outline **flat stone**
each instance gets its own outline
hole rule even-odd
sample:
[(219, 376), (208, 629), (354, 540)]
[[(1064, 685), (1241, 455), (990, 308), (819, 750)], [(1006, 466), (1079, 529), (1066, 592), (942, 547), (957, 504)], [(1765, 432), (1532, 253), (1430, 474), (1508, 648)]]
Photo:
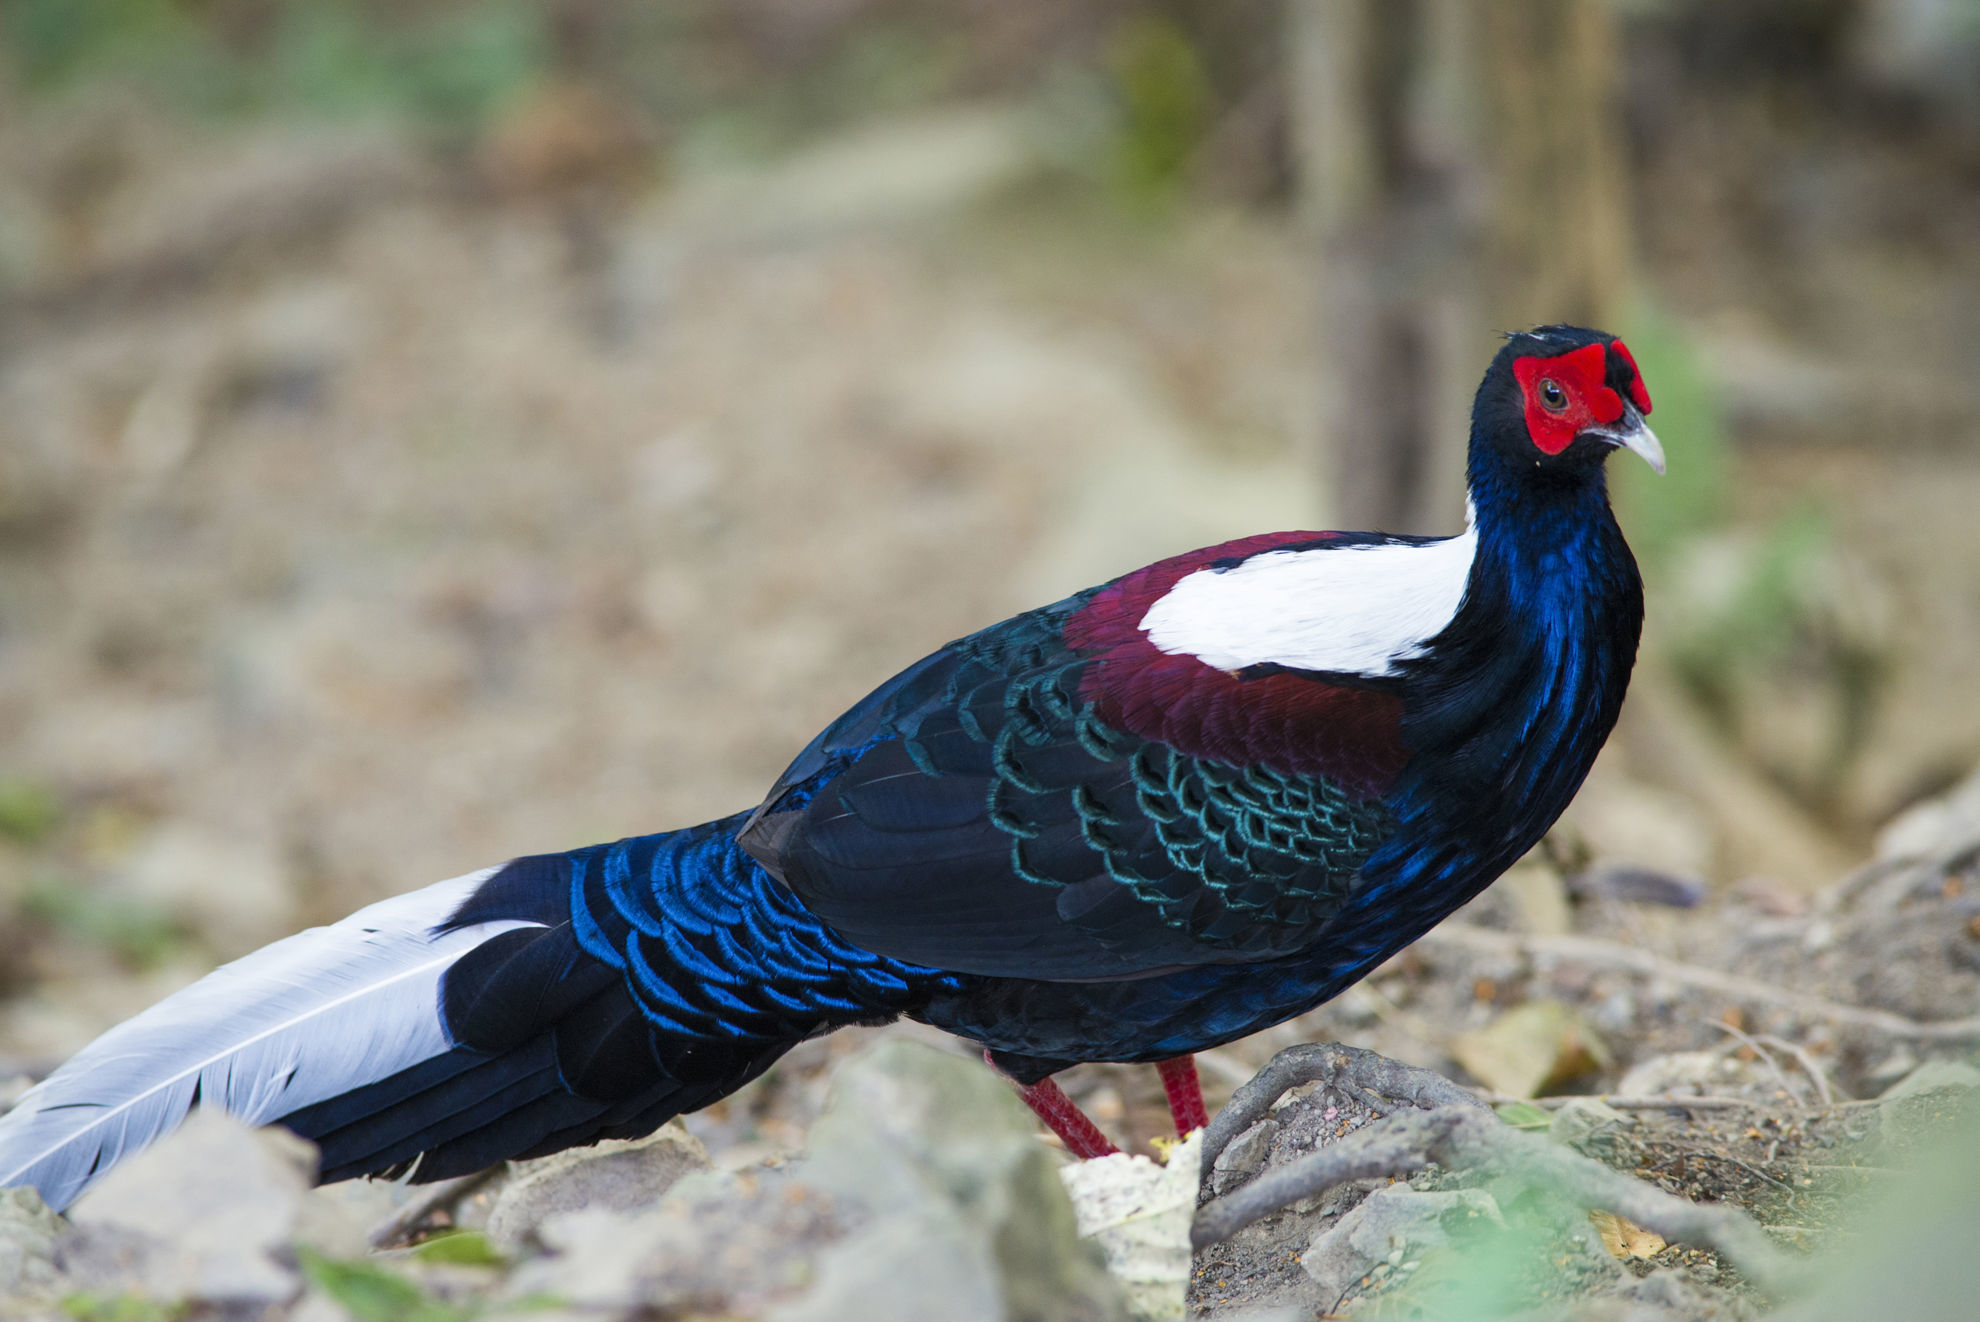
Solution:
[(55, 1244), (65, 1226), (33, 1188), (0, 1188), (0, 1302), (27, 1296), (42, 1295), (57, 1289), (60, 1276), (55, 1264)]
[(1213, 1164), (1213, 1182), (1219, 1195), (1244, 1182), (1267, 1165), (1280, 1127), (1278, 1120), (1267, 1117), (1255, 1123), (1224, 1148)]
[(1340, 1298), (1379, 1264), (1387, 1261), (1398, 1252), (1445, 1246), (1451, 1242), (1451, 1219), (1482, 1218), (1504, 1226), (1498, 1207), (1491, 1195), (1479, 1189), (1421, 1193), (1399, 1184), (1375, 1190), (1330, 1228), (1315, 1237), (1301, 1261), (1305, 1271), (1320, 1285), (1322, 1298)]
[(1575, 1097), (1566, 1102), (1554, 1115), (1547, 1132), (1550, 1139), (1565, 1146), (1579, 1148), (1598, 1132), (1612, 1126), (1625, 1127), (1633, 1123), (1632, 1118), (1594, 1097)]
[(938, 1317), (946, 1322), (1002, 1322), (1009, 1317), (1058, 1316), (1053, 1314), (1006, 1312), (991, 1248), (972, 1235), (971, 1228), (957, 1216), (928, 1215), (918, 1211), (892, 1214), (866, 1227), (858, 1236), (828, 1249), (817, 1262), (815, 1278), (807, 1291), (765, 1313), (766, 1322), (836, 1322), (857, 1317), (862, 1322), (924, 1322)]
[(1105, 1272), (1100, 1249), (1080, 1238), (1078, 1222), (1052, 1153), (1037, 1138), (1036, 1124), (1009, 1087), (979, 1063), (901, 1038), (889, 1038), (844, 1065), (835, 1076), (832, 1101), (812, 1129), (812, 1151), (802, 1170), (806, 1181), (866, 1208), (875, 1217), (876, 1232), (834, 1251), (890, 1258), (902, 1247), (881, 1223), (894, 1216), (916, 1217), (922, 1225), (952, 1228), (897, 1264), (899, 1272), (923, 1272), (942, 1261), (960, 1288), (975, 1280), (985, 1250), (1001, 1301), (1000, 1317), (1041, 1321), (1122, 1318), (1126, 1309), (1119, 1286)]
[(490, 1210), (485, 1232), (492, 1247), (511, 1254), (533, 1243), (537, 1229), (551, 1216), (591, 1208), (625, 1213), (651, 1208), (681, 1176), (710, 1166), (706, 1148), (675, 1121), (637, 1140), (609, 1140), (516, 1164)]
[(1060, 1175), (1072, 1199), (1081, 1235), (1102, 1247), (1110, 1274), (1123, 1284), (1131, 1316), (1139, 1322), (1179, 1322), (1183, 1318), (1192, 1257), (1190, 1235), (1200, 1183), (1202, 1135), (1200, 1130), (1170, 1150), (1165, 1164), (1144, 1157), (1119, 1153), (1061, 1168)]
[(300, 1287), (290, 1248), (314, 1177), (315, 1147), (281, 1130), (255, 1130), (217, 1110), (200, 1109), (167, 1138), (115, 1168), (69, 1210), (73, 1229), (58, 1243), (57, 1262), (79, 1287), (96, 1292), (129, 1293), (156, 1300), (193, 1300), (233, 1306), (263, 1305), (294, 1298)]
[(1919, 1065), (1880, 1095), (1880, 1100), (1888, 1101), (1898, 1100), (1945, 1088), (1980, 1089), (1980, 1070), (1959, 1060), (1928, 1060)]
[(1036, 1136), (1035, 1124), (1007, 1086), (977, 1062), (890, 1038), (837, 1070), (831, 1103), (812, 1129), (810, 1155), (787, 1166), (689, 1172), (631, 1211), (613, 1211), (596, 1198), (578, 1210), (545, 1211), (532, 1237), (548, 1251), (517, 1266), (504, 1288), (508, 1299), (552, 1296), (588, 1317), (621, 1318), (684, 1314), (808, 1322), (857, 1316), (863, 1322), (1119, 1322), (1127, 1316), (1119, 1286), (1106, 1273), (1099, 1248), (1083, 1240), (1054, 1155)]
[(585, 1315), (610, 1317), (683, 1312), (753, 1317), (801, 1290), (815, 1275), (813, 1265), (827, 1247), (845, 1237), (850, 1217), (834, 1198), (796, 1182), (787, 1168), (743, 1172), (701, 1171), (684, 1176), (652, 1207), (628, 1214), (593, 1208), (548, 1216), (536, 1232), (548, 1253), (520, 1264), (506, 1286), (509, 1298), (554, 1297)]

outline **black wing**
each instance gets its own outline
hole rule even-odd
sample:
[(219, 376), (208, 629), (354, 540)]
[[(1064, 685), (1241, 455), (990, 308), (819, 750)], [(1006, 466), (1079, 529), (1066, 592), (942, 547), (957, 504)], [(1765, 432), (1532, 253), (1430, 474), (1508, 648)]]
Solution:
[(1208, 762), (1108, 728), (1079, 693), (1084, 663), (1061, 640), (1062, 621), (1084, 602), (1075, 597), (960, 640), (902, 673), (848, 713), (801, 754), (742, 832), (740, 842), (842, 936), (878, 954), (953, 971), (1054, 980), (1136, 977), (1193, 964), (1254, 961), (1297, 952), (1336, 913), (1360, 866), (1391, 829), (1379, 802), (1353, 800), (1323, 780)]

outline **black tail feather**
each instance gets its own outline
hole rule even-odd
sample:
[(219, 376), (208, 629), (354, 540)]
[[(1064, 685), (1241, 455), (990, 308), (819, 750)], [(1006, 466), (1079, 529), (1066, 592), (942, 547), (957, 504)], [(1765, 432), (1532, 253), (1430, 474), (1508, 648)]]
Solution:
[(833, 1023), (871, 1018), (916, 995), (897, 973), (803, 925), (788, 933), (774, 927), (807, 917), (733, 842), (731, 822), (577, 851), (519, 859), (490, 875), (438, 930), (484, 922), (526, 923), (491, 936), (453, 962), (440, 984), (440, 1022), (452, 1051), (290, 1114), (279, 1122), (321, 1145), (323, 1180), (386, 1172), (417, 1160), (413, 1179), (434, 1180), (598, 1140), (645, 1135), (675, 1115), (707, 1105), (761, 1074), (798, 1040)]

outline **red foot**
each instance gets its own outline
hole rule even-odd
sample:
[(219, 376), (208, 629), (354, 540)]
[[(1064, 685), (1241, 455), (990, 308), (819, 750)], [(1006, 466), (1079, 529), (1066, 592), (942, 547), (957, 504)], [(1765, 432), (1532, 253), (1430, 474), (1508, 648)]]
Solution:
[(1178, 1136), (1185, 1137), (1191, 1132), (1207, 1125), (1208, 1117), (1193, 1056), (1185, 1055), (1159, 1062), (1158, 1067)]
[(1115, 1154), (1119, 1150), (1050, 1077), (1032, 1085), (1016, 1085), (1019, 1097), (1062, 1141), (1069, 1152), (1082, 1160)]

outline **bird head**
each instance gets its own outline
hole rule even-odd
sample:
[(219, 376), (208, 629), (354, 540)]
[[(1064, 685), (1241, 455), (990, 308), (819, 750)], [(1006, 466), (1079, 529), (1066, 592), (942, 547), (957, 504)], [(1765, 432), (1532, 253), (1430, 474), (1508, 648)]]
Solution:
[(1612, 450), (1622, 448), (1638, 454), (1660, 475), (1666, 466), (1661, 445), (1645, 421), (1652, 403), (1632, 354), (1620, 339), (1604, 332), (1569, 326), (1546, 326), (1510, 335), (1486, 374), (1475, 408), (1476, 436), (1517, 468), (1564, 476), (1593, 473)]

